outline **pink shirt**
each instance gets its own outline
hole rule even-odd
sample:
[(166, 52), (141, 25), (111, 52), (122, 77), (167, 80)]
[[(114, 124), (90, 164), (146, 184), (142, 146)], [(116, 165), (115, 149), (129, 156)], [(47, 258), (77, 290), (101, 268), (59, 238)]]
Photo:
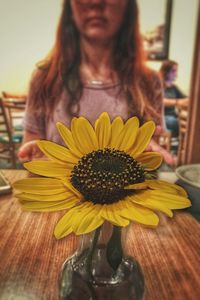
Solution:
[[(107, 112), (112, 120), (117, 116), (121, 116), (123, 120), (127, 120), (130, 116), (130, 112), (127, 100), (124, 93), (121, 89), (120, 84), (110, 85), (96, 85), (84, 85), (83, 92), (80, 102), (79, 116), (84, 116), (93, 124), (102, 112)], [(36, 115), (29, 107), (32, 99), (28, 99), (24, 121), (24, 129), (31, 132), (39, 134), (41, 138), (49, 140), (62, 145), (62, 140), (57, 130), (56, 125), (57, 122), (62, 122), (68, 127), (70, 127), (71, 117), (67, 110), (68, 97), (66, 92), (63, 92), (60, 100), (55, 109), (51, 118), (44, 114)], [(162, 94), (160, 82), (156, 76), (155, 78), (153, 88), (153, 95), (149, 95), (151, 100), (153, 109), (158, 112), (159, 118), (154, 121), (158, 124), (162, 124)], [(137, 115), (137, 106), (135, 102), (135, 110), (132, 115)]]
[[(120, 115), (125, 121), (129, 117), (129, 113), (128, 104), (123, 91), (120, 91), (120, 84), (110, 85), (97, 85), (85, 85), (82, 96), (80, 102), (80, 107), (79, 116), (84, 116), (93, 124), (100, 114), (105, 111), (109, 114), (111, 120)], [(62, 144), (62, 140), (59, 135), (55, 125), (58, 121), (63, 123), (69, 127), (70, 127), (71, 118), (67, 111), (67, 93), (64, 91), (59, 102), (53, 113), (52, 118), (48, 118), (43, 114), (38, 116), (34, 114), (29, 108), (29, 106), (31, 99), (29, 99), (27, 105), (24, 120), (24, 129), (31, 132), (38, 133), (41, 135), (41, 138), (56, 142), (57, 143)]]

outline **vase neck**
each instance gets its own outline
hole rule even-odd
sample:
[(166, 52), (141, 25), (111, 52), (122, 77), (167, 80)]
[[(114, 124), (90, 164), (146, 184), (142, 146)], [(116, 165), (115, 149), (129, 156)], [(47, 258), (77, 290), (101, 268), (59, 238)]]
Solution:
[[(106, 222), (101, 226), (100, 231), (97, 242), (97, 245), (107, 245), (108, 242), (112, 235), (114, 226), (111, 224), (107, 222)], [(91, 247), (95, 235), (95, 231), (90, 232), (92, 233), (85, 234), (81, 236), (80, 235), (79, 242), (79, 247), (78, 251), (82, 251), (83, 249)]]

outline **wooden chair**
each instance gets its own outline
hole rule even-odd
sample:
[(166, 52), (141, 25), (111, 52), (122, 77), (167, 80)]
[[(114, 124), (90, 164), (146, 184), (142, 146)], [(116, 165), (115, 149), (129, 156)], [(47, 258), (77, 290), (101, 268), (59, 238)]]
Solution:
[(9, 109), (5, 104), (2, 98), (0, 98), (0, 159), (7, 160), (5, 161), (11, 162), (11, 164), (12, 168), (16, 168), (17, 164), (16, 150), (20, 145), (22, 141), (23, 134), (21, 130), (21, 132), (16, 132), (13, 126)]
[(22, 121), (25, 109), (26, 99), (27, 98), (26, 95), (21, 95), (5, 92), (3, 90), (2, 94), (2, 98), (4, 102), (4, 105), (8, 110), (12, 124), (12, 126), (16, 129), (14, 130), (22, 131), (23, 129), (22, 125)]
[(171, 148), (171, 132), (167, 131), (165, 131), (161, 133), (159, 137), (159, 142), (158, 140), (159, 145), (165, 149), (169, 152), (170, 152)]
[(177, 165), (181, 165), (183, 162), (184, 152), (185, 154), (186, 138), (187, 125), (188, 115), (188, 108), (189, 107), (185, 106), (178, 105), (177, 108), (179, 124), (179, 137), (178, 154), (178, 158)]
[(2, 91), (2, 97), (6, 99), (13, 99), (17, 100), (18, 99), (20, 101), (26, 101), (27, 97), (25, 94), (18, 94), (10, 92)]

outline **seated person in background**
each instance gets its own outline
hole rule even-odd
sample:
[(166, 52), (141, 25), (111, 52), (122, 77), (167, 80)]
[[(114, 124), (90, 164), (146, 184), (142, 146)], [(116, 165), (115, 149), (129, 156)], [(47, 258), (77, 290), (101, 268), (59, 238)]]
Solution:
[[(24, 122), (24, 143), (18, 154), (21, 160), (29, 160), (41, 155), (36, 143), (36, 139), (47, 139), (59, 143), (63, 143), (54, 124), (59, 121), (69, 126), (72, 117), (84, 116), (93, 124), (95, 120), (103, 111), (107, 111), (112, 119), (119, 115), (125, 120), (134, 115), (138, 116), (141, 124), (146, 120), (153, 119), (157, 126), (156, 135), (161, 130), (163, 118), (162, 111), (162, 86), (158, 74), (146, 68), (143, 57), (141, 36), (139, 30), (138, 10), (136, 1), (128, 0), (109, 1), (75, 0), (71, 1), (65, 0), (58, 28), (55, 44), (49, 56), (39, 65), (31, 81)], [(171, 154), (157, 144), (155, 139), (151, 144), (151, 149), (162, 153), (166, 162), (171, 165), (175, 163)], [(99, 17), (90, 20), (91, 15)]]
[(170, 60), (166, 60), (168, 61), (164, 61), (160, 69), (161, 78), (163, 82), (164, 92), (164, 110), (166, 126), (168, 130), (172, 133), (172, 136), (178, 136), (179, 129), (178, 118), (176, 111), (177, 102), (178, 103), (183, 106), (188, 104), (188, 100), (186, 97), (178, 87), (173, 83), (177, 77), (178, 69), (178, 63), (174, 61)]

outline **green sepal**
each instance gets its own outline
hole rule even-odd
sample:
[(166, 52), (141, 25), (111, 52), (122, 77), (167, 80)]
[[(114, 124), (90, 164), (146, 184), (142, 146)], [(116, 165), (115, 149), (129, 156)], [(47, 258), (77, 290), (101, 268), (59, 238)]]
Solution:
[(115, 272), (122, 261), (123, 253), (121, 241), (121, 227), (113, 226), (113, 230), (112, 235), (107, 245), (106, 256), (107, 254), (107, 261)]
[(148, 179), (146, 180), (151, 179), (156, 179), (157, 177), (157, 175), (152, 173), (145, 173), (145, 179)]

